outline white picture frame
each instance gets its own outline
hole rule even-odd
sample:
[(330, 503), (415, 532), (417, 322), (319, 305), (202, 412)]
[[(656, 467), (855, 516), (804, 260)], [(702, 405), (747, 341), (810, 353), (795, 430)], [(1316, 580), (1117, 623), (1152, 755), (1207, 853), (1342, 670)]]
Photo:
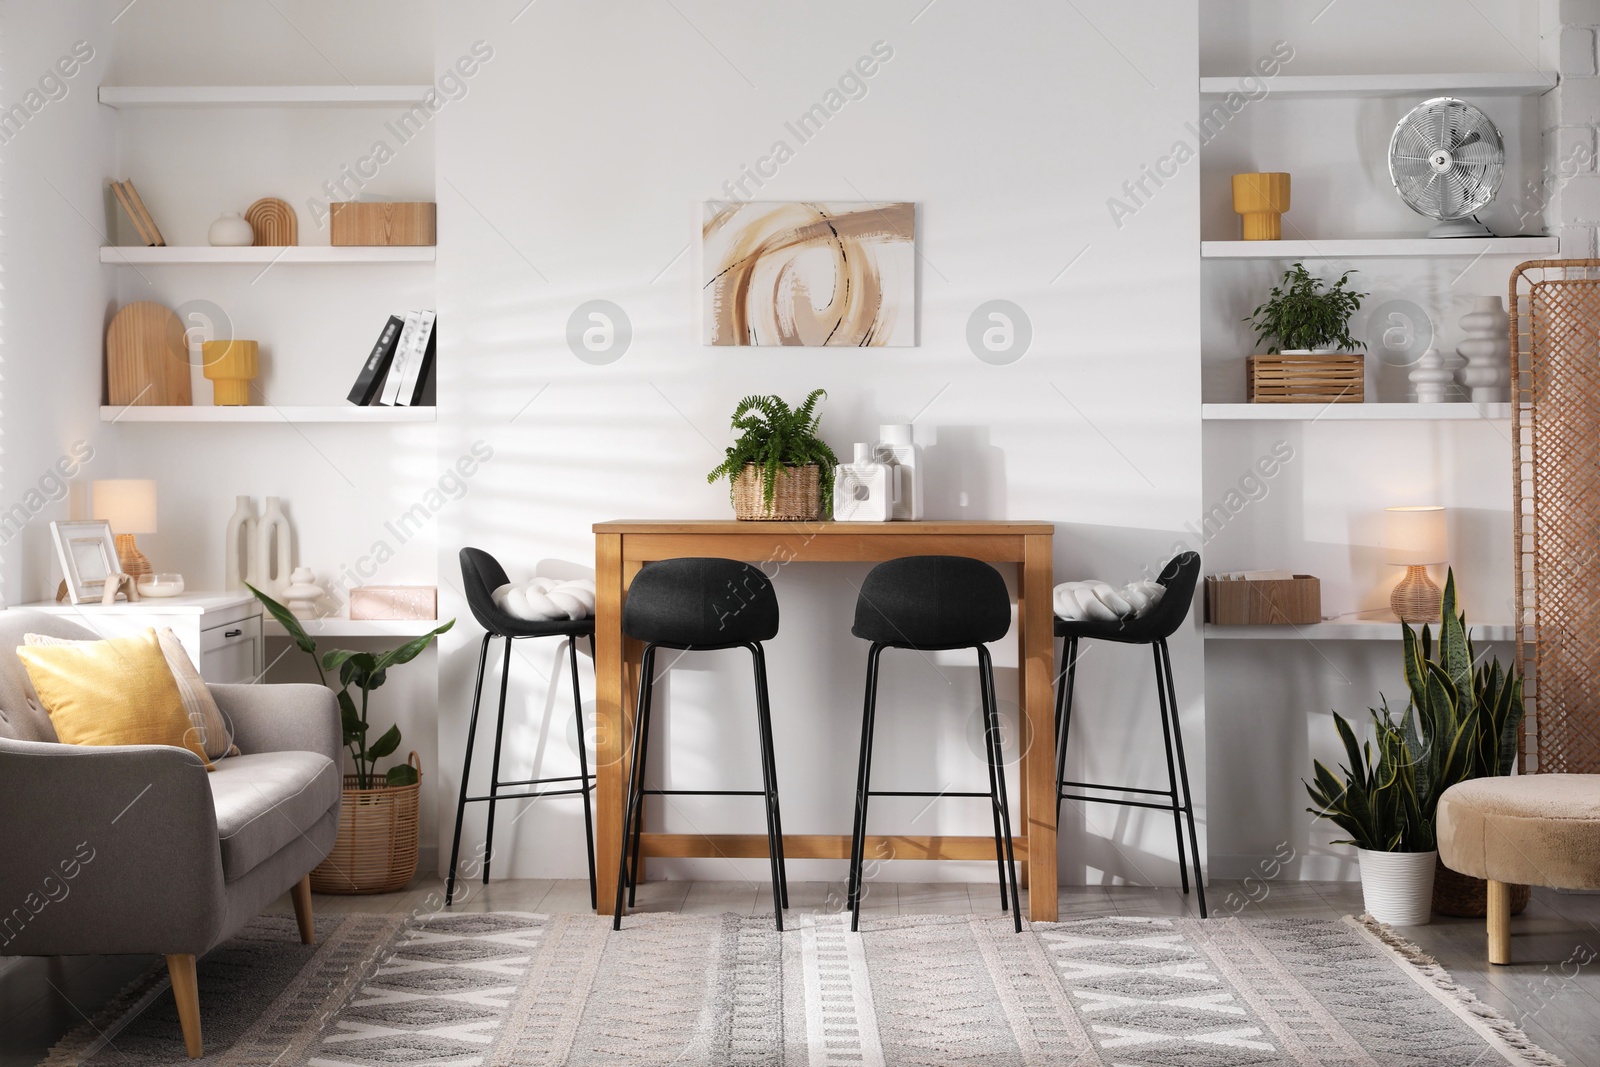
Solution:
[(97, 603), (102, 600), (108, 577), (121, 571), (110, 524), (103, 520), (82, 520), (78, 521), (52, 521), (50, 527), (70, 599), (73, 604)]

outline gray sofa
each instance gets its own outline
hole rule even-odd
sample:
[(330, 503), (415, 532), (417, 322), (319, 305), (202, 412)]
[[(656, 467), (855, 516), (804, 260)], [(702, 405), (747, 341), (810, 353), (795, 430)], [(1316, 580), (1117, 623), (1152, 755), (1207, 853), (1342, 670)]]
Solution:
[(91, 640), (97, 635), (62, 617), (12, 609), (0, 613), (0, 955), (159, 954), (167, 958), (188, 1054), (203, 1054), (194, 960), (227, 939), (286, 891), (292, 891), (302, 939), (313, 943), (308, 873), (328, 855), (336, 836), (341, 800), (342, 741), (337, 704), (331, 691), (317, 685), (216, 685), (210, 691), (233, 725), (242, 756), (222, 760), (210, 774), (195, 755), (180, 748), (151, 746), (91, 747), (60, 744), (14, 650), (28, 632)]

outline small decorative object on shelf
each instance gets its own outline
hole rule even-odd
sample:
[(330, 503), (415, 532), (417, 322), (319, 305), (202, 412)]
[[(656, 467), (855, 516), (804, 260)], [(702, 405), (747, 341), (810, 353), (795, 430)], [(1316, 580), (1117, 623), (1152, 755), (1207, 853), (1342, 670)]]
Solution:
[(146, 479), (117, 479), (93, 481), (91, 493), (93, 518), (108, 522), (115, 534), (115, 544), (121, 571), (137, 579), (146, 578), (153, 574), (153, 567), (135, 543), (135, 535), (157, 533), (157, 499), (156, 482)]
[(1454, 373), (1445, 367), (1444, 357), (1438, 348), (1430, 346), (1418, 360), (1415, 367), (1408, 376), (1414, 387), (1416, 403), (1442, 403), (1446, 401), (1450, 387), (1454, 382)]
[(1241, 216), (1242, 240), (1281, 240), (1281, 215), (1290, 209), (1290, 174), (1282, 172), (1236, 174), (1232, 176), (1233, 210)]
[(208, 230), (208, 243), (214, 247), (239, 247), (252, 245), (255, 241), (255, 234), (250, 222), (235, 212), (225, 212), (211, 224)]
[(113, 406), (189, 406), (192, 401), (188, 348), (182, 323), (172, 310), (158, 303), (143, 301), (123, 306), (113, 318), (106, 335), (106, 377), (108, 402)]
[(185, 588), (185, 583), (181, 574), (173, 573), (157, 573), (136, 582), (137, 592), (144, 597), (157, 599), (175, 597), (182, 594)]
[(325, 590), (315, 582), (315, 574), (310, 568), (302, 566), (294, 569), (290, 576), (290, 581), (283, 593), (287, 606), (296, 617), (302, 619), (314, 619), (317, 615), (316, 607)]
[(253, 202), (246, 211), (245, 216), (253, 230), (253, 244), (257, 246), (298, 246), (298, 226), (297, 217), (291, 205), (279, 198), (267, 197)]
[(213, 405), (218, 406), (245, 406), (249, 404), (251, 383), (259, 374), (259, 346), (257, 341), (236, 339), (229, 341), (207, 341), (202, 343), (202, 363), (204, 376), (213, 383)]
[(1475, 403), (1503, 403), (1509, 400), (1510, 362), (1509, 317), (1499, 296), (1475, 297), (1473, 309), (1459, 320), (1466, 337), (1457, 345), (1457, 351), (1467, 364), (1459, 372), (1460, 383), (1471, 389), (1471, 400)]
[(437, 618), (437, 588), (430, 586), (362, 586), (351, 589), (349, 600), (349, 615), (352, 620), (425, 620)]
[(1504, 169), (1504, 150), (1501, 135), (1489, 117), (1477, 107), (1452, 97), (1435, 97), (1416, 106), (1398, 121), (1388, 148), (1388, 166), (1393, 187), (1408, 207), (1438, 223), (1427, 233), (1430, 238), (1475, 238), (1495, 236), (1474, 216), (1491, 203), (1501, 185)]
[(266, 499), (266, 508), (257, 526), (255, 545), (257, 557), (250, 568), (258, 573), (259, 581), (250, 584), (280, 594), (289, 583), (292, 570), (291, 557), (291, 531), (287, 518), (282, 512), (279, 497), (269, 495)]
[(384, 202), (345, 201), (332, 203), (329, 208), (330, 244), (336, 246), (424, 246), (436, 244), (436, 224), (437, 204), (429, 202)]
[(922, 519), (924, 512), (924, 492), (925, 472), (920, 469), (921, 457), (913, 439), (913, 427), (908, 424), (891, 424), (879, 426), (879, 439), (875, 451), (877, 460), (889, 467), (893, 502), (892, 519), (904, 521)]
[(1364, 358), (1348, 350), (1366, 346), (1349, 334), (1349, 321), (1367, 294), (1349, 288), (1350, 271), (1346, 271), (1331, 287), (1309, 273), (1299, 261), (1283, 274), (1282, 281), (1246, 319), (1257, 332), (1257, 345), (1273, 341), (1266, 354), (1247, 358), (1247, 401), (1255, 403), (1361, 403), (1364, 398)]
[(227, 590), (241, 590), (261, 583), (257, 558), (257, 524), (252, 498), (240, 494), (236, 499), (236, 509), (228, 521), (225, 533), (224, 585)]
[(839, 461), (830, 447), (815, 435), (821, 417), (817, 410), (818, 401), (827, 395), (821, 388), (810, 392), (800, 408), (793, 409), (777, 395), (747, 396), (736, 407), (730, 424), (741, 436), (727, 449), (724, 460), (706, 476), (710, 484), (726, 477), (730, 483), (730, 497), (738, 520), (813, 520), (832, 512), (833, 472)]
[(889, 467), (873, 458), (873, 449), (863, 441), (854, 444), (853, 461), (836, 467), (834, 484), (832, 518), (841, 522), (880, 522), (889, 521), (897, 501), (894, 495), (895, 484)]
[(1208, 623), (1223, 625), (1309, 625), (1321, 622), (1320, 581), (1317, 577), (1282, 571), (1259, 571), (1209, 576), (1205, 579), (1206, 619)]
[(88, 603), (101, 598), (110, 576), (121, 572), (110, 524), (102, 520), (81, 521), (51, 521), (50, 528), (64, 577), (63, 584), (72, 604)]
[(1448, 563), (1448, 527), (1445, 507), (1437, 505), (1409, 505), (1385, 508), (1387, 532), (1386, 538), (1390, 564), (1406, 567), (1406, 574), (1394, 588), (1390, 598), (1391, 609), (1401, 621), (1409, 623), (1439, 622), (1440, 590), (1428, 575), (1427, 566)]
[(113, 182), (111, 187), (116, 198), (134, 225), (136, 230), (146, 246), (165, 246), (166, 243), (130, 179), (123, 182)]
[(102, 605), (110, 605), (114, 604), (118, 596), (122, 595), (130, 604), (139, 601), (140, 597), (136, 579), (128, 573), (115, 572), (107, 576), (101, 600)]

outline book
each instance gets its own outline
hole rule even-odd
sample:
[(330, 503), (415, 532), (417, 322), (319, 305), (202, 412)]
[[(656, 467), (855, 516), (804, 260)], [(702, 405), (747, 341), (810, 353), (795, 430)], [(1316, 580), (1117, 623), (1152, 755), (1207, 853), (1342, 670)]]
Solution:
[(421, 311), (407, 311), (404, 316), (403, 325), (389, 369), (384, 381), (378, 403), (385, 406), (397, 405), (406, 363), (411, 356), (421, 319)]
[(415, 404), (426, 375), (431, 366), (435, 352), (434, 331), (436, 312), (423, 310), (403, 374), (397, 401), (398, 405), (409, 406)]
[(128, 197), (131, 201), (139, 216), (143, 221), (147, 244), (154, 246), (166, 246), (165, 241), (159, 230), (130, 179), (123, 182)]
[(154, 244), (144, 226), (143, 220), (138, 213), (122, 183), (113, 181), (110, 186), (117, 200), (133, 224), (140, 239), (148, 246)]
[(364, 406), (372, 404), (381, 389), (404, 324), (403, 319), (390, 315), (347, 398), (350, 403)]

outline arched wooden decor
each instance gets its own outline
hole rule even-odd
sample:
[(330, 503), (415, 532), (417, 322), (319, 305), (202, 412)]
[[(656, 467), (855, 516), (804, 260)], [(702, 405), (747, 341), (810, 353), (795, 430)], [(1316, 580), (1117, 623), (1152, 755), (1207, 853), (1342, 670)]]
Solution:
[(258, 246), (293, 246), (298, 244), (298, 230), (297, 217), (291, 205), (278, 198), (267, 197), (258, 200), (249, 207), (244, 216), (254, 230), (254, 244)]
[(1513, 271), (1510, 284), (1512, 404), (1517, 660), (1524, 673), (1526, 714), (1523, 748), (1523, 771), (1600, 773), (1600, 528), (1600, 292), (1600, 259), (1529, 261)]
[(183, 325), (171, 309), (155, 302), (135, 302), (120, 309), (112, 320), (106, 335), (106, 378), (108, 403), (114, 406), (190, 406), (192, 398), (188, 354)]

